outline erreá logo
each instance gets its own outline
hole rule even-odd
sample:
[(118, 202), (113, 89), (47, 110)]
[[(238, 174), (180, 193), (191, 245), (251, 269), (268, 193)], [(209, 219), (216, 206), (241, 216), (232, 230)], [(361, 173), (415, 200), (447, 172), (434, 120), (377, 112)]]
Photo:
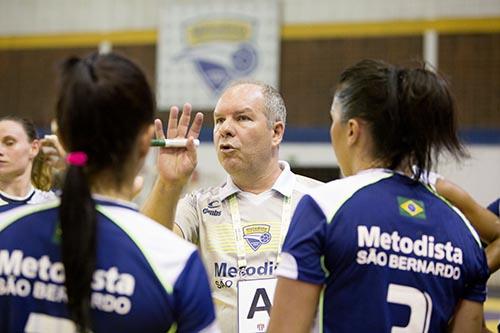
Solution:
[(219, 216), (221, 215), (221, 211), (216, 209), (220, 207), (220, 201), (216, 200), (215, 200), (208, 203), (208, 207), (207, 207), (202, 210), (203, 214), (208, 214), (212, 216)]

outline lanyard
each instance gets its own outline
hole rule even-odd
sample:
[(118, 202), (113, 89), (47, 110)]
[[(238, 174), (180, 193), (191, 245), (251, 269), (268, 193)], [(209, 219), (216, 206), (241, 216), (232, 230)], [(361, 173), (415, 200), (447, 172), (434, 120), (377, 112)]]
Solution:
[[(240, 277), (246, 276), (245, 270), (247, 266), (246, 253), (244, 245), (245, 245), (241, 223), (241, 219), (236, 194), (233, 194), (229, 199), (229, 203), (233, 227), (236, 240), (237, 256), (237, 261)], [(289, 228), (291, 217), (291, 197), (284, 196), (283, 201), (283, 206), (281, 218), (280, 232), (277, 255), (277, 264), (280, 260), (280, 256), (285, 236)]]

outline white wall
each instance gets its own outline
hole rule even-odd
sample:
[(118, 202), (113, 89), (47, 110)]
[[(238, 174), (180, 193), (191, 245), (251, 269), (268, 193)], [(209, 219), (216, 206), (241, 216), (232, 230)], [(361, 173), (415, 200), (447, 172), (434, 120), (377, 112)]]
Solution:
[(47, 0), (43, 1), (35, 0), (0, 0), (0, 35), (22, 35), (54, 33), (94, 32), (124, 30), (134, 30), (155, 29), (158, 21), (158, 10), (161, 0)]
[(304, 0), (284, 0), (284, 13), (285, 23), (335, 22), (350, 21), (374, 21), (420, 19), (429, 19), (459, 17), (490, 17), (500, 14), (500, 1), (496, 0), (420, 0), (416, 1), (386, 0), (357, 0), (353, 1), (343, 0), (314, 0), (310, 1)]
[(468, 147), (471, 158), (464, 160), (462, 164), (458, 164), (452, 160), (444, 161), (440, 167), (440, 173), (454, 182), (458, 184), (470, 193), (481, 204), (486, 205), (490, 203), (495, 199), (500, 197), (500, 145), (473, 145)]
[[(157, 29), (159, 8), (173, 1), (194, 2), (195, 0), (38, 0), (0, 0), (0, 35), (24, 35), (54, 33), (81, 32), (104, 32), (122, 30), (134, 30)], [(371, 21), (468, 17), (495, 17), (500, 15), (500, 0), (420, 0), (416, 1), (394, 0), (281, 0), (284, 24), (345, 22), (354, 21)], [(211, 0), (197, 0), (205, 3)]]

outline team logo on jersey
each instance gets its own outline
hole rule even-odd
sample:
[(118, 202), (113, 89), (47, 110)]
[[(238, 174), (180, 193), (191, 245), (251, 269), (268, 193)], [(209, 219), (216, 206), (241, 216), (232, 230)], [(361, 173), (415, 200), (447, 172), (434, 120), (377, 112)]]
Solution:
[(269, 243), (272, 237), (270, 230), (270, 226), (263, 224), (254, 224), (247, 226), (243, 227), (243, 237), (254, 251), (257, 251), (261, 245)]
[(424, 203), (421, 201), (413, 199), (398, 196), (397, 198), (399, 207), (399, 211), (401, 215), (415, 218), (426, 219), (425, 208)]

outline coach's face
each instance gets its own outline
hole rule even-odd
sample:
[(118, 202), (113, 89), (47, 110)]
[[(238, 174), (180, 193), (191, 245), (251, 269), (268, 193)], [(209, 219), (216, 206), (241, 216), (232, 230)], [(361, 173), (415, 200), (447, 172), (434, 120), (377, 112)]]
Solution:
[(243, 172), (251, 172), (259, 169), (270, 162), (274, 150), (279, 143), (273, 139), (274, 131), (269, 125), (264, 105), (264, 97), (261, 89), (258, 85), (245, 83), (232, 87), (225, 91), (219, 100), (214, 111), (214, 141), (219, 161), (226, 171), (233, 176)]

